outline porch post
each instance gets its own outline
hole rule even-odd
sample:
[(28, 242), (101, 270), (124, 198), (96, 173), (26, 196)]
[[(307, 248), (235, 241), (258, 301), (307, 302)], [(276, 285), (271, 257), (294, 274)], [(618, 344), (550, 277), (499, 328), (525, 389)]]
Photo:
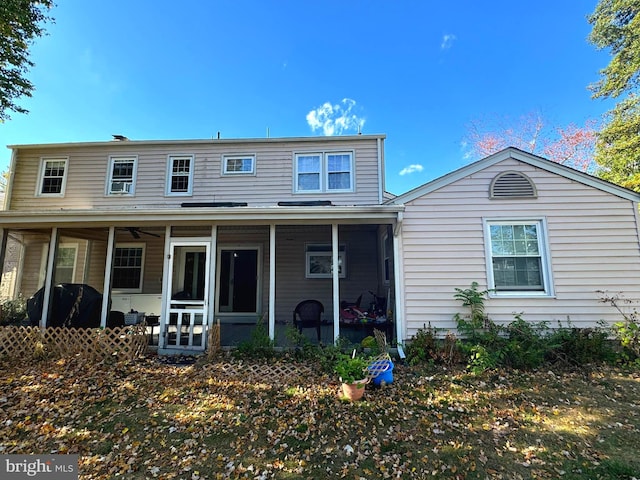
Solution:
[(107, 249), (105, 265), (105, 272), (103, 286), (103, 295), (101, 315), (101, 328), (106, 328), (109, 312), (109, 305), (111, 294), (111, 288), (110, 290), (112, 271), (113, 255), (115, 244), (115, 227), (110, 225), (108, 236)]
[(52, 227), (51, 236), (48, 250), (48, 254), (43, 296), (43, 304), (42, 313), (39, 326), (43, 331), (46, 327), (51, 301), (51, 297), (55, 260), (58, 235), (58, 227)]
[(171, 294), (169, 282), (169, 269), (171, 265), (170, 260), (171, 250), (170, 246), (171, 242), (171, 226), (167, 225), (165, 228), (165, 240), (163, 262), (162, 285), (162, 292), (160, 324), (160, 329), (158, 343), (158, 351), (160, 352), (165, 346), (165, 329), (169, 322), (168, 313), (168, 307)]
[(332, 281), (333, 303), (333, 334), (334, 344), (336, 344), (340, 333), (339, 330), (339, 316), (340, 312), (339, 307), (339, 274), (338, 261), (339, 257), (338, 252), (339, 247), (338, 240), (339, 240), (338, 233), (338, 224), (334, 223), (332, 226)]
[(211, 243), (209, 257), (210, 255), (209, 264), (209, 272), (207, 272), (209, 279), (208, 286), (209, 284), (207, 315), (208, 328), (213, 328), (215, 321), (214, 317), (215, 309), (215, 294), (217, 286), (216, 283), (217, 257), (217, 225), (212, 225), (211, 230)]
[(393, 242), (394, 268), (395, 307), (394, 316), (396, 325), (397, 343), (404, 343), (406, 333), (405, 329), (404, 312), (405, 299), (404, 290), (404, 276), (402, 246), (402, 224), (403, 214), (399, 211), (397, 222), (393, 229), (392, 244)]
[(270, 224), (270, 229), (269, 233), (270, 237), (269, 244), (269, 289), (268, 312), (268, 317), (269, 321), (268, 325), (269, 337), (271, 340), (275, 340), (275, 309), (276, 293), (275, 289), (276, 261), (276, 224)]
[(8, 230), (0, 226), (0, 283), (1, 283), (3, 272), (4, 274), (4, 262), (6, 255), (6, 251), (8, 234)]

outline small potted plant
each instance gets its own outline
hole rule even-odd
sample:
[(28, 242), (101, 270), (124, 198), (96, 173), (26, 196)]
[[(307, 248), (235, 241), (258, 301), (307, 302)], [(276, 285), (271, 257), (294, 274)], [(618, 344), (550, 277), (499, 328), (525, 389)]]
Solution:
[(349, 400), (353, 401), (361, 399), (364, 394), (365, 386), (368, 381), (368, 361), (365, 359), (356, 355), (355, 349), (351, 355), (341, 355), (338, 359), (335, 365), (335, 372), (337, 373), (342, 384), (342, 395)]

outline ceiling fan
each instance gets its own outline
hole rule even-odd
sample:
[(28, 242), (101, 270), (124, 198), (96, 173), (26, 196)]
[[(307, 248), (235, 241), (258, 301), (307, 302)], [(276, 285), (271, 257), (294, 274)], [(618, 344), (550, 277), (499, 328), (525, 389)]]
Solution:
[(124, 228), (119, 228), (119, 230), (127, 231), (131, 234), (134, 239), (140, 239), (140, 234), (149, 235), (160, 239), (161, 235), (143, 230), (138, 227), (122, 227)]

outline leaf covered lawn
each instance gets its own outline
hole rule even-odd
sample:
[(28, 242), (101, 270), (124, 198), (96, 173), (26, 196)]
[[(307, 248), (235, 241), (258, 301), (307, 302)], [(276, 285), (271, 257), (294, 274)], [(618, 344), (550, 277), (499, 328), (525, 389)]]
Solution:
[(614, 479), (640, 478), (640, 375), (606, 367), (577, 372), (490, 372), (474, 376), (459, 370), (395, 366), (393, 384), (379, 389), (367, 388), (364, 401), (349, 403), (338, 398), (339, 384), (324, 373), (258, 378), (245, 374), (241, 363), (236, 375), (222, 375), (218, 364), (167, 365), (150, 356), (130, 364), (91, 365), (75, 360), (36, 363), (32, 365), (1, 364), (0, 376), (0, 454), (79, 453), (81, 479), (188, 479), (249, 478), (253, 479), (388, 478), (517, 479), (521, 478)]

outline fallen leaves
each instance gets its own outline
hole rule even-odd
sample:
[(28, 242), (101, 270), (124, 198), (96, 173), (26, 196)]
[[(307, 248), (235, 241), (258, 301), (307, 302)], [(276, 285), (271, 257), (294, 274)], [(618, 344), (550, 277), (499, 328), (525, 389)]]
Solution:
[(603, 370), (591, 374), (498, 372), (474, 376), (452, 370), (423, 371), (398, 365), (394, 372), (394, 383), (381, 389), (368, 390), (362, 402), (341, 402), (337, 395), (338, 385), (322, 374), (290, 377), (271, 384), (237, 375), (226, 378), (215, 374), (217, 370), (206, 365), (174, 366), (148, 358), (134, 364), (88, 365), (70, 361), (20, 366), (6, 365), (0, 374), (0, 453), (78, 453), (81, 459), (80, 474), (81, 479), (140, 478), (176, 479), (251, 478), (506, 478), (552, 478), (589, 467), (597, 473), (592, 478), (606, 478), (609, 459), (629, 458), (625, 467), (637, 472), (640, 467), (634, 456), (640, 432), (639, 375)]

